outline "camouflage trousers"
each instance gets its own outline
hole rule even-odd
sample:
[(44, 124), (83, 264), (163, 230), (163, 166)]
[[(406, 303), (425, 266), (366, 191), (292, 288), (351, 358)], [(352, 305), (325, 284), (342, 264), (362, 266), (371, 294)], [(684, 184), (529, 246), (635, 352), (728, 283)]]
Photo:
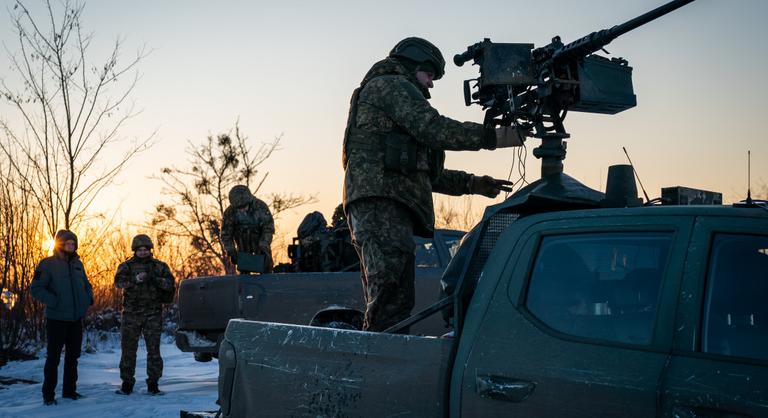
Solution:
[(162, 329), (162, 316), (161, 309), (148, 312), (135, 312), (123, 311), (121, 330), (121, 342), (122, 352), (119, 367), (122, 381), (131, 385), (136, 382), (134, 378), (138, 345), (139, 339), (143, 334), (147, 351), (147, 383), (157, 383), (162, 375), (163, 363), (160, 352), (160, 340)]
[(360, 260), (366, 310), (365, 314), (364, 329), (371, 331), (382, 331), (408, 317), (415, 304), (413, 223), (409, 209), (394, 200), (383, 198), (368, 198), (355, 201), (348, 205), (349, 223), (353, 243)]

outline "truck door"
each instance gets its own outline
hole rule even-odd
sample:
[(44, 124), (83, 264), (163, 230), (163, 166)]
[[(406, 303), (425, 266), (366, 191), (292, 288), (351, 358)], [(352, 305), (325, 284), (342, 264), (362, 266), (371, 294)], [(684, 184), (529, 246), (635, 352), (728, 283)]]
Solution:
[(691, 251), (686, 266), (678, 312), (673, 355), (663, 381), (662, 404), (664, 416), (715, 418), (726, 417), (768, 416), (768, 303), (768, 219), (698, 218), (692, 239)]
[(573, 218), (512, 225), (500, 238), (486, 266), (469, 308), (457, 355), (453, 376), (461, 385), (452, 384), (451, 411), (453, 416), (578, 417), (610, 416), (647, 417), (656, 415), (658, 383), (670, 351), (675, 303), (692, 222), (690, 217), (654, 216), (617, 216)]

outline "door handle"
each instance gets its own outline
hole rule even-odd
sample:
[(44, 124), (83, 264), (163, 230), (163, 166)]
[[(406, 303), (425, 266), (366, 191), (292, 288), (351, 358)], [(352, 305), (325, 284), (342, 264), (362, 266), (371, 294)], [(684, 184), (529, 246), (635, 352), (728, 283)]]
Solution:
[(502, 376), (482, 375), (476, 376), (476, 391), (479, 396), (486, 398), (517, 403), (525, 400), (533, 393), (536, 384), (534, 382), (510, 378)]

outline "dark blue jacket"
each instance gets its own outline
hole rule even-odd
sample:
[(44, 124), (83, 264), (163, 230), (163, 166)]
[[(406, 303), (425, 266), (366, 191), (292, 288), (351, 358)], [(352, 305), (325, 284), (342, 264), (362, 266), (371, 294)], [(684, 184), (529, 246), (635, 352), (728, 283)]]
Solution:
[(93, 294), (92, 287), (87, 278), (82, 262), (76, 254), (70, 255), (60, 251), (55, 251), (54, 255), (43, 259), (36, 268), (30, 290), (33, 297), (46, 305), (46, 318), (67, 321), (74, 321), (83, 317), (88, 309), (93, 303)]

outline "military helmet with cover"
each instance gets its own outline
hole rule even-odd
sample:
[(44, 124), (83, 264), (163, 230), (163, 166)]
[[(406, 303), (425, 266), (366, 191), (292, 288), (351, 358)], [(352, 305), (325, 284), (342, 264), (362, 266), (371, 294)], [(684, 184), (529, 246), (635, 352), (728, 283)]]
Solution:
[(230, 204), (234, 207), (241, 207), (247, 205), (253, 201), (254, 197), (248, 187), (244, 185), (236, 185), (230, 190), (229, 195), (229, 200)]
[(131, 248), (133, 252), (137, 251), (140, 247), (145, 247), (148, 249), (153, 249), (153, 244), (150, 237), (144, 234), (139, 234), (134, 237), (132, 241)]
[(402, 40), (389, 52), (389, 57), (398, 58), (405, 58), (420, 64), (426, 63), (431, 65), (435, 71), (434, 80), (440, 79), (444, 74), (445, 70), (445, 61), (441, 52), (434, 44), (422, 38), (416, 37), (410, 37)]

